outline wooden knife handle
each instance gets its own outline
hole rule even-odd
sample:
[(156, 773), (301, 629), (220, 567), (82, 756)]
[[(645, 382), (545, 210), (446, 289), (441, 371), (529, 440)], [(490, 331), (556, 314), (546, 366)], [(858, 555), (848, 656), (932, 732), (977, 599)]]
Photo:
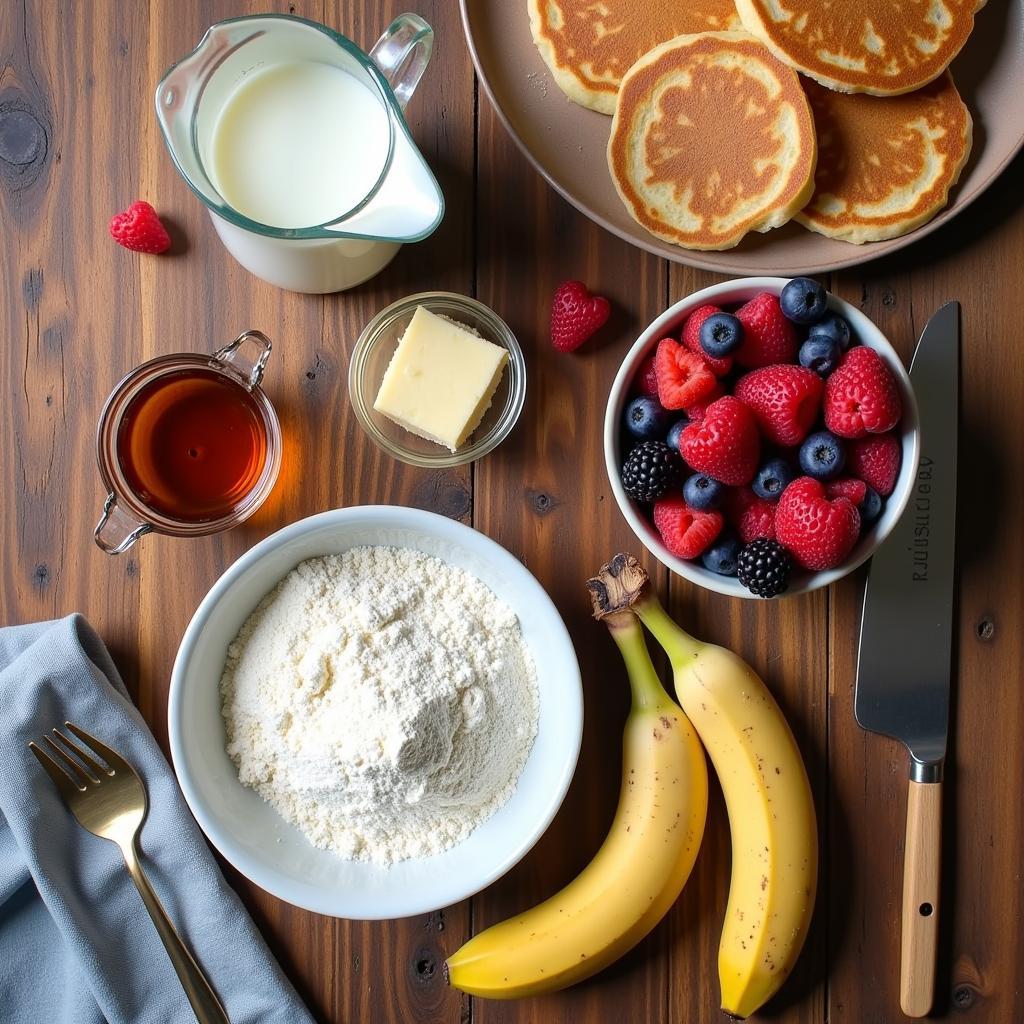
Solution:
[(900, 1003), (905, 1015), (916, 1018), (926, 1016), (932, 1007), (937, 949), (941, 839), (941, 782), (922, 783), (911, 780), (909, 785), (903, 887)]

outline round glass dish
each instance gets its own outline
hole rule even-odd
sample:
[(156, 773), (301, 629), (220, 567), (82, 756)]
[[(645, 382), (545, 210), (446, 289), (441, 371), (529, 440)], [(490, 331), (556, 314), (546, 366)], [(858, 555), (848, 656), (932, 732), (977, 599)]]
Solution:
[[(349, 394), (356, 416), (366, 433), (382, 449), (401, 462), (425, 468), (449, 468), (470, 463), (489, 453), (511, 432), (523, 408), (526, 389), (526, 364), (520, 347), (510, 328), (488, 307), (470, 297), (448, 292), (424, 292), (403, 298), (378, 313), (365, 328), (357, 341), (349, 366)], [(422, 305), (431, 312), (451, 319), (477, 331), (481, 337), (506, 349), (509, 359), (489, 409), (467, 443), (456, 452), (411, 433), (374, 410), (373, 405), (386, 369), (417, 307)]]

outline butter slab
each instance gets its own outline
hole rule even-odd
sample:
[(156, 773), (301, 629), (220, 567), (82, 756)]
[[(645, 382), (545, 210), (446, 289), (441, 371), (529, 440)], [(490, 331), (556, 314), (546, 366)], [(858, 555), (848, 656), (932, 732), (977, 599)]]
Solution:
[(505, 349), (471, 333), (463, 326), (439, 316), (420, 306), (416, 310), (386, 370), (373, 406), (375, 410), (410, 432), (456, 452), (479, 425), (490, 405), (509, 358)]

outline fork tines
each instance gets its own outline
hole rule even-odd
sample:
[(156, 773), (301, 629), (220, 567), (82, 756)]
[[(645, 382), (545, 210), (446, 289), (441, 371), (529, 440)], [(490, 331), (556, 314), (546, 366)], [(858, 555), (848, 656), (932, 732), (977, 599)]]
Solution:
[(41, 739), (56, 756), (56, 758), (31, 740), (29, 746), (36, 758), (62, 792), (70, 785), (79, 792), (84, 792), (89, 785), (99, 784), (104, 776), (113, 777), (117, 770), (117, 762), (121, 760), (108, 746), (67, 720), (64, 725), (81, 743), (76, 743), (57, 728), (51, 730), (57, 742), (47, 734)]

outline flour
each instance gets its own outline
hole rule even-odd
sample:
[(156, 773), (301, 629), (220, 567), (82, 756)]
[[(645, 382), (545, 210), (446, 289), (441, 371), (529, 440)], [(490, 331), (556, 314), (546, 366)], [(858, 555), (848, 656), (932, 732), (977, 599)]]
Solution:
[(510, 798), (532, 747), (538, 725), (537, 673), (514, 613), (475, 577), (432, 556), (400, 547), (366, 547), (301, 563), (257, 606), (230, 647), (221, 686), (229, 752), (242, 783), (253, 788), (317, 846), (350, 858), (384, 863), (437, 853), (462, 840)]

